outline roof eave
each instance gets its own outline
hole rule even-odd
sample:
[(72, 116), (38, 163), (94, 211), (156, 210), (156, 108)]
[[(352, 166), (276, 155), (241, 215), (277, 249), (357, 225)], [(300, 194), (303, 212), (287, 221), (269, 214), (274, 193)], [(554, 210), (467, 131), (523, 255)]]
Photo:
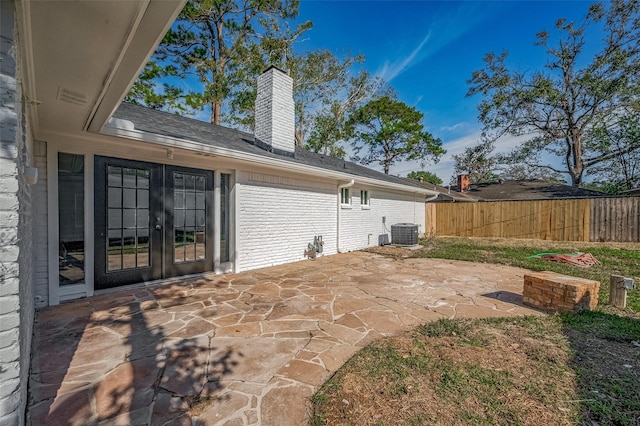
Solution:
[(327, 170), (320, 167), (306, 165), (284, 160), (277, 158), (268, 157), (205, 144), (199, 142), (132, 129), (124, 129), (107, 125), (103, 129), (101, 133), (106, 135), (135, 140), (195, 152), (201, 155), (225, 157), (241, 161), (246, 161), (265, 166), (316, 176), (321, 176), (338, 180), (348, 180), (355, 179), (358, 183), (423, 195), (435, 195), (440, 193), (420, 187), (399, 184), (342, 172)]

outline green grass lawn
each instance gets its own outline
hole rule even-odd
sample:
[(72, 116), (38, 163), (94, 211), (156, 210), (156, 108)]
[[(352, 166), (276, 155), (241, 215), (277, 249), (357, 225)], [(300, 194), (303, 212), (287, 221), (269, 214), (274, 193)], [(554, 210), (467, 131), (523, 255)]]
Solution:
[[(640, 288), (629, 292), (627, 310), (607, 308), (610, 273), (634, 278), (640, 287), (640, 245), (624, 244), (565, 243), (540, 241), (454, 238), (438, 238), (423, 241), (424, 249), (399, 254), (383, 253), (400, 259), (410, 257), (428, 257), (502, 264), (538, 271), (546, 270), (601, 281), (599, 310), (578, 313), (491, 319), (445, 319), (425, 324), (405, 333), (374, 342), (356, 354), (322, 386), (312, 398), (311, 425), (611, 425), (640, 426)], [(543, 252), (574, 253), (579, 251), (593, 254), (602, 264), (585, 268), (528, 257)]]

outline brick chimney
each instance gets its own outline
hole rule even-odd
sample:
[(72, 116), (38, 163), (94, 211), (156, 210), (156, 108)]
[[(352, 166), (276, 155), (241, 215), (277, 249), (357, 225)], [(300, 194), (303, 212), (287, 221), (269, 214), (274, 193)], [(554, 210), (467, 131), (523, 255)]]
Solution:
[(457, 177), (457, 183), (458, 191), (461, 192), (466, 192), (469, 190), (470, 184), (470, 176), (467, 174), (459, 174)]
[(295, 123), (293, 93), (293, 80), (286, 73), (275, 66), (270, 66), (263, 74), (258, 77), (257, 84), (257, 95), (255, 105), (255, 132), (256, 144), (268, 150), (279, 154), (293, 156), (295, 151)]

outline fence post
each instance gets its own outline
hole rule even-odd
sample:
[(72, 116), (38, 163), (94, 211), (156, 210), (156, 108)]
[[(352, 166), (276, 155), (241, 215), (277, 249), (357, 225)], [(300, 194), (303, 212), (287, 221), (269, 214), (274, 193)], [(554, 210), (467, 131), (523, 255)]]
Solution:
[(610, 282), (610, 288), (609, 301), (610, 305), (620, 308), (626, 308), (626, 303), (627, 291), (624, 285), (625, 281), (624, 277), (616, 275), (611, 275)]

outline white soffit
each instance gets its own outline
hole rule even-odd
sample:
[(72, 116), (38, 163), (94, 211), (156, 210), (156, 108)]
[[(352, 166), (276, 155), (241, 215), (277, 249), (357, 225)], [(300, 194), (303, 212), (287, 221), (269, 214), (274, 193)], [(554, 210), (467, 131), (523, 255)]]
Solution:
[(99, 132), (126, 94), (130, 86), (184, 5), (185, 0), (122, 0), (118, 1), (100, 0), (24, 0), (17, 5), (24, 12), (20, 22), (21, 46), (27, 67), (33, 67), (25, 73), (29, 107), (32, 108), (37, 122), (36, 135), (40, 132), (73, 133), (89, 130)]

